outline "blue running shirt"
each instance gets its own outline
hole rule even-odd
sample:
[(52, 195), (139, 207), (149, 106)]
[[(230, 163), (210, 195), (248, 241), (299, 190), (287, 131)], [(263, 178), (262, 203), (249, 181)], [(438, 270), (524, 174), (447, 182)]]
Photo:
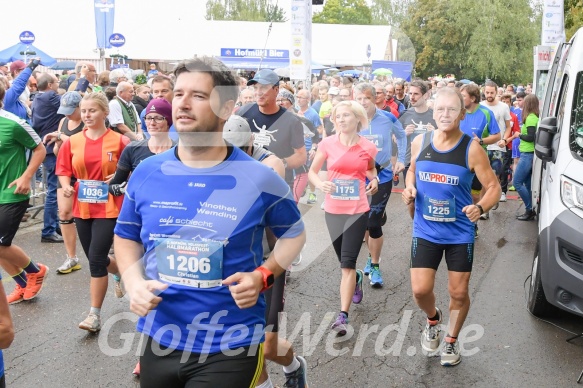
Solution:
[(462, 131), (473, 139), (474, 132), (480, 140), (491, 135), (500, 133), (499, 127), (491, 110), (484, 106), (479, 105), (474, 112), (467, 111), (464, 119), (460, 123), (460, 127)]
[(129, 180), (124, 203), (115, 228), (115, 235), (141, 243), (146, 248), (142, 263), (145, 268), (146, 277), (167, 283), (170, 287), (160, 294), (162, 302), (144, 318), (139, 319), (137, 329), (165, 346), (194, 353), (216, 353), (263, 342), (265, 301), (261, 294), (255, 306), (245, 309), (238, 308), (227, 286), (220, 285), (220, 281), (237, 272), (250, 272), (262, 264), (263, 255), (262, 242), (265, 227), (269, 227), (278, 238), (297, 237), (303, 230), (303, 224), (288, 185), (271, 169), (254, 160), (235, 147), (225, 161), (213, 167), (196, 169), (186, 166), (177, 158), (176, 149), (146, 159), (138, 165)]
[(468, 168), (468, 155), (472, 140), (469, 136), (463, 135), (455, 147), (447, 151), (438, 151), (433, 146), (433, 131), (424, 135), (421, 151), (416, 161), (416, 181), (417, 195), (415, 201), (415, 209), (413, 231), (413, 237), (419, 237), (437, 244), (461, 244), (474, 242), (474, 225), (462, 210), (466, 206), (472, 204), (471, 189), (471, 184), (475, 174)]
[(381, 183), (390, 182), (393, 178), (392, 165), (390, 160), (392, 153), (392, 134), (396, 136), (398, 150), (397, 161), (404, 164), (405, 160), (407, 141), (405, 132), (399, 121), (393, 122), (389, 116), (384, 114), (382, 110), (376, 109), (375, 114), (369, 124), (369, 128), (363, 128), (359, 134), (367, 139), (377, 146), (378, 153), (376, 157), (376, 163), (384, 168), (378, 175)]

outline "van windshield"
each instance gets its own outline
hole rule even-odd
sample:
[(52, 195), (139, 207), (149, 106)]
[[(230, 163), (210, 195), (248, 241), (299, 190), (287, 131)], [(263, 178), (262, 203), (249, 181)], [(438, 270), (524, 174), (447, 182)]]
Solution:
[(579, 72), (576, 80), (572, 115), (571, 115), (570, 138), (570, 147), (571, 151), (577, 154), (581, 158), (583, 158), (583, 72)]

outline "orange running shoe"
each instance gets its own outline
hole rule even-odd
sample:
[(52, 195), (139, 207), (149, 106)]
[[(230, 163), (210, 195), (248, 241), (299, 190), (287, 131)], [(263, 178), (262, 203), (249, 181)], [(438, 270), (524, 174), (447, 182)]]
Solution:
[(140, 362), (138, 362), (132, 373), (134, 376), (139, 377), (140, 377)]
[(49, 268), (41, 263), (37, 263), (40, 270), (38, 273), (27, 273), (27, 285), (24, 293), (23, 300), (31, 300), (35, 298), (39, 294), (42, 289), (44, 281), (48, 273)]
[(14, 289), (7, 297), (8, 304), (15, 304), (20, 302), (24, 300), (23, 297), (25, 293), (25, 289), (20, 286), (17, 283)]

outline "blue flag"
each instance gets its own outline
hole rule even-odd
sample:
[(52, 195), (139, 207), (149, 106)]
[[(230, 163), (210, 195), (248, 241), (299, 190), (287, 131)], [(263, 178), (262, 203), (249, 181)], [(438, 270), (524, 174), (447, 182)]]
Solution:
[(110, 48), (112, 47), (109, 41), (109, 36), (113, 33), (115, 8), (115, 0), (94, 0), (95, 20), (97, 43), (97, 48)]

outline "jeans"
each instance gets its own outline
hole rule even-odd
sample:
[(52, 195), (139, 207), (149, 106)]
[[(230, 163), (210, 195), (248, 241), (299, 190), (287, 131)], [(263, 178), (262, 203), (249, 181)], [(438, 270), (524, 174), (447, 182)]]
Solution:
[(530, 152), (528, 153), (521, 153), (521, 155), (518, 164), (514, 173), (514, 186), (524, 203), (526, 211), (531, 211), (532, 209), (531, 181), (533, 158), (534, 152)]
[(58, 178), (55, 173), (56, 161), (56, 156), (53, 154), (47, 154), (43, 163), (43, 168), (45, 169), (47, 180), (46, 193), (44, 209), (44, 227), (41, 233), (44, 238), (55, 234), (58, 224), (57, 188)]

